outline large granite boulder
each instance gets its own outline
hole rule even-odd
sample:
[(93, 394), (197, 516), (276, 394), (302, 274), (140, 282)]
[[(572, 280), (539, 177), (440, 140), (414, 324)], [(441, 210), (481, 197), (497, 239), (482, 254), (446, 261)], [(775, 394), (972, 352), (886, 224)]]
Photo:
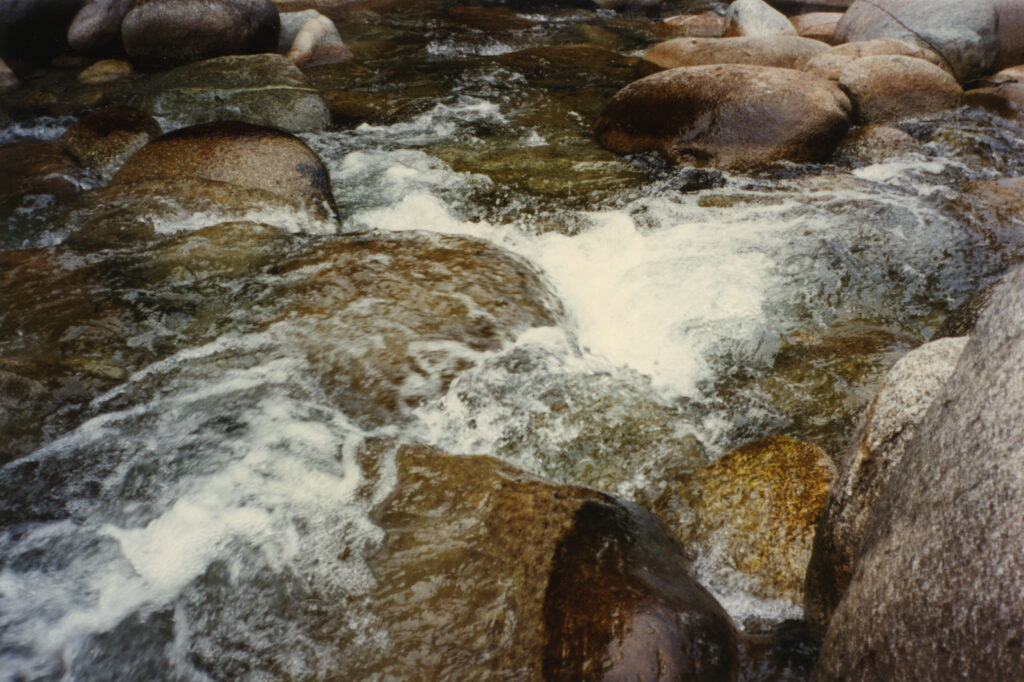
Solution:
[(895, 364), (885, 378), (865, 414), (859, 430), (843, 460), (840, 476), (830, 493), (814, 539), (813, 551), (807, 569), (805, 593), (805, 613), (808, 620), (822, 627), (826, 625), (849, 582), (854, 557), (862, 539), (867, 518), (879, 495), (900, 463), (926, 412), (955, 368), (966, 341), (965, 336), (929, 343), (910, 352)]
[(269, 0), (142, 0), (127, 14), (121, 24), (122, 40), (126, 53), (135, 61), (148, 66), (167, 67), (219, 56), (272, 52), (277, 45), (280, 21), (277, 9)]
[(663, 68), (720, 64), (745, 64), (799, 69), (820, 53), (828, 49), (828, 45), (819, 41), (792, 35), (734, 37), (726, 38), (677, 38), (653, 45), (643, 56), (645, 60)]
[(759, 36), (796, 35), (796, 30), (784, 14), (773, 8), (762, 0), (734, 0), (729, 6), (725, 17), (727, 26), (724, 36)]
[(827, 157), (845, 134), (849, 122), (850, 102), (833, 82), (788, 69), (732, 64), (669, 69), (632, 83), (617, 93), (596, 122), (595, 136), (600, 145), (620, 153), (655, 151), (675, 163), (728, 168), (747, 168), (767, 165), (777, 161), (815, 161)]
[(260, 55), (220, 57), (182, 66), (153, 78), (132, 91), (128, 98), (130, 103), (155, 115), (171, 118), (185, 125), (223, 120), (239, 120), (254, 124), (276, 127), (293, 132), (320, 131), (330, 125), (330, 113), (320, 93), (308, 85), (306, 78), (294, 64), (282, 55), (261, 53)]
[(838, 84), (851, 99), (856, 120), (862, 123), (882, 123), (959, 107), (963, 99), (963, 90), (952, 76), (940, 68), (921, 59), (896, 55), (884, 55), (863, 58), (852, 61), (840, 73)]
[(952, 375), (937, 394), (867, 516), (848, 587), (831, 619), (815, 674), (816, 680), (943, 679), (1016, 679), (1024, 677), (1024, 547), (1024, 389), (1024, 335), (1024, 269), (1017, 269), (1004, 278), (966, 345)]
[(998, 19), (992, 0), (856, 0), (837, 25), (837, 38), (844, 43), (886, 37), (910, 40), (938, 53), (959, 81), (968, 81), (990, 72), (997, 58), (999, 46), (997, 31)]

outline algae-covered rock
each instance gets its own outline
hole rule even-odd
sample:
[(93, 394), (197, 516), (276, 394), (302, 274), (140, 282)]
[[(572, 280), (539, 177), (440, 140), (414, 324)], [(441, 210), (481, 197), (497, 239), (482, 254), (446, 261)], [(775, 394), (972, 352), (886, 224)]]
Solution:
[(260, 125), (272, 126), (293, 132), (317, 131), (326, 128), (330, 122), (330, 114), (319, 92), (308, 85), (301, 71), (284, 56), (272, 53), (247, 56), (226, 56), (189, 64), (152, 78), (130, 94), (131, 103), (155, 115), (168, 117), (186, 124), (192, 124), (224, 120), (238, 120)]

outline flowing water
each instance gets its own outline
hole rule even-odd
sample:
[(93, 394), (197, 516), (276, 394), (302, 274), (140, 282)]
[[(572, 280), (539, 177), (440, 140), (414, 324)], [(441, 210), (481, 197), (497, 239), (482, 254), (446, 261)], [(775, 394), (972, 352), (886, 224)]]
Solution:
[[(916, 149), (872, 165), (842, 154), (826, 165), (780, 166), (754, 175), (667, 166), (650, 157), (621, 158), (598, 149), (588, 137), (594, 118), (616, 89), (645, 73), (637, 61), (591, 52), (523, 56), (519, 51), (544, 45), (590, 43), (630, 57), (652, 42), (651, 21), (584, 9), (519, 9), (494, 26), (436, 9), (357, 17), (341, 27), (362, 68), (311, 70), (317, 87), (386, 94), (398, 112), (374, 124), (301, 136), (326, 161), (340, 212), (340, 226), (312, 225), (269, 209), (248, 219), (284, 228), (230, 241), (238, 259), (215, 255), (207, 266), (183, 270), (180, 253), (225, 239), (198, 229), (221, 221), (214, 215), (178, 215), (158, 224), (165, 241), (80, 255), (61, 246), (68, 232), (51, 200), (33, 198), (16, 211), (0, 241), (28, 282), (1, 294), (6, 326), (18, 322), (29, 335), (4, 333), (6, 367), (36, 367), (52, 381), (84, 382), (83, 399), (30, 433), (31, 450), (0, 471), (0, 677), (17, 679), (347, 679), (387, 653), (390, 633), (374, 612), (368, 555), (382, 537), (368, 513), (394, 486), (394, 450), (403, 442), (427, 443), (453, 453), (487, 453), (560, 482), (585, 484), (649, 503), (678, 470), (682, 452), (713, 459), (749, 439), (789, 434), (840, 455), (877, 381), (900, 355), (925, 340), (950, 308), (1019, 258), (1023, 244), (1011, 234), (981, 229), (962, 208), (964, 181), (1024, 172), (1024, 133), (1014, 124), (970, 108), (899, 125), (919, 142)], [(316, 277), (324, 261), (309, 257), (351, 248), (385, 279), (390, 266), (410, 275), (388, 287), (339, 303)], [(697, 565), (702, 577), (739, 622), (799, 617), (798, 605), (752, 597), (726, 568), (705, 557)], [(439, 296), (468, 318), (495, 320), (496, 334), (442, 333), (416, 315)], [(502, 282), (506, 274), (530, 278), (532, 304), (510, 299), (514, 319), (501, 321), (500, 292), (465, 294), (470, 283)], [(74, 118), (24, 118), (0, 133), (0, 142), (55, 138)], [(44, 342), (77, 361), (53, 370), (33, 347)], [(53, 339), (48, 327), (64, 317), (85, 320)], [(356, 385), (380, 387), (380, 400), (352, 397)], [(32, 289), (31, 269), (64, 275)], [(405, 255), (390, 255), (373, 249), (382, 240)], [(419, 260), (425, 244), (441, 254)], [(329, 304), (307, 303), (312, 290)]]

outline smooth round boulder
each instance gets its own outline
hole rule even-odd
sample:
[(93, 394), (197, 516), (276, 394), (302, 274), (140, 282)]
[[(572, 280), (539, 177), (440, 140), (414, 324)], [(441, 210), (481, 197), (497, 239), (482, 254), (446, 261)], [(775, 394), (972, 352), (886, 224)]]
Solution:
[(722, 37), (725, 33), (726, 26), (725, 17), (713, 11), (707, 11), (700, 14), (690, 15), (679, 15), (666, 18), (652, 27), (653, 34), (662, 37)]
[(814, 680), (952, 679), (1005, 680), (1024, 678), (1024, 538), (1024, 398), (1024, 272), (1019, 266), (1002, 280), (964, 348), (955, 369), (936, 396), (869, 513), (854, 561), (851, 581), (831, 619), (814, 673)]
[(284, 56), (276, 54), (219, 57), (181, 66), (157, 76), (133, 90), (128, 97), (128, 102), (155, 115), (170, 118), (185, 125), (225, 120), (239, 120), (258, 125), (270, 126), (293, 132), (307, 132), (323, 130), (330, 124), (330, 113), (320, 92), (310, 86), (301, 71)]
[(895, 55), (885, 55), (858, 59), (849, 63), (841, 72), (838, 84), (848, 95), (853, 105), (855, 118), (861, 123), (882, 123), (942, 111), (960, 106), (963, 99), (963, 92), (956, 79), (938, 67), (920, 59)]
[(778, 161), (809, 162), (827, 158), (846, 132), (849, 122), (850, 102), (834, 83), (793, 70), (735, 64), (674, 68), (631, 83), (616, 94), (597, 121), (594, 135), (601, 146), (620, 153), (656, 152), (674, 163), (735, 169), (762, 167)]
[(77, 80), (83, 83), (101, 83), (114, 81), (133, 76), (135, 72), (131, 64), (125, 61), (112, 59), (98, 61), (79, 73)]
[(998, 54), (997, 27), (998, 19), (992, 0), (857, 0), (846, 12), (837, 27), (836, 36), (842, 42), (853, 42), (885, 37), (902, 39), (917, 43), (938, 53), (955, 77), (962, 82), (972, 80), (990, 72)]
[(343, 42), (334, 23), (329, 19), (318, 13), (316, 17), (311, 17), (300, 26), (285, 56), (296, 65), (309, 67), (346, 61), (353, 58), (353, 53)]
[(671, 526), (686, 545), (702, 555), (715, 557), (715, 564), (727, 566), (727, 572), (739, 574), (748, 591), (760, 598), (784, 600), (794, 604), (802, 603), (806, 567), (810, 557), (816, 522), (825, 504), (830, 486), (836, 474), (832, 460), (821, 448), (788, 437), (776, 436), (749, 443), (727, 454), (680, 482), (678, 500), (682, 507)]
[(860, 427), (843, 459), (839, 477), (828, 496), (828, 500), (814, 535), (813, 548), (807, 567), (804, 601), (806, 619), (822, 628), (826, 626), (849, 582), (854, 558), (863, 536), (868, 516), (878, 497), (901, 460), (926, 412), (954, 369), (966, 342), (966, 336), (929, 343), (913, 350), (897, 362), (886, 376), (863, 417)]
[(964, 103), (969, 106), (980, 107), (1005, 118), (1014, 119), (1024, 118), (1024, 82), (1004, 81), (998, 82), (994, 85), (971, 89), (964, 93)]
[(122, 185), (153, 181), (172, 181), (194, 178), (264, 191), (276, 195), (322, 219), (331, 219), (337, 214), (328, 173), (319, 157), (300, 139), (280, 130), (233, 121), (197, 125), (173, 131), (150, 142), (126, 162), (111, 180), (110, 186)]
[(790, 17), (790, 21), (799, 36), (824, 42), (831, 45), (836, 44), (836, 28), (843, 13), (835, 12), (812, 12)]
[(125, 17), (121, 25), (122, 39), (125, 51), (133, 61), (147, 66), (164, 68), (219, 56), (272, 52), (277, 45), (280, 21), (277, 9), (269, 0), (141, 0)]
[(783, 36), (715, 38), (679, 38), (655, 44), (643, 55), (643, 59), (663, 68), (720, 64), (744, 64), (799, 69), (811, 59), (828, 48), (825, 43), (793, 35)]
[(887, 55), (900, 55), (922, 59), (942, 67), (946, 67), (940, 56), (933, 51), (904, 40), (889, 38), (880, 38), (871, 40), (846, 43), (835, 46), (816, 55), (805, 63), (804, 70), (819, 76), (833, 80), (837, 80), (845, 67), (852, 62), (865, 57)]
[(68, 45), (77, 52), (88, 53), (99, 51), (120, 42), (121, 34), (121, 25), (125, 17), (136, 4), (136, 0), (92, 0), (88, 4), (84, 5), (75, 16), (67, 31)]
[(729, 6), (725, 16), (726, 24), (725, 36), (729, 37), (742, 36), (756, 36), (763, 37), (781, 35), (796, 35), (796, 30), (786, 16), (762, 0), (734, 0)]
[(83, 166), (104, 173), (110, 173), (146, 144), (161, 134), (160, 126), (152, 117), (136, 109), (122, 105), (111, 105), (87, 115), (70, 127), (58, 140)]

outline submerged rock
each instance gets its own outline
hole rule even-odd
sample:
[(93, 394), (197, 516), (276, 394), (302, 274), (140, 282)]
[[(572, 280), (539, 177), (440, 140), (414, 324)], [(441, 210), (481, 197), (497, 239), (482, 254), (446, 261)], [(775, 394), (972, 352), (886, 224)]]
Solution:
[(386, 538), (370, 564), (376, 583), (372, 600), (377, 618), (387, 624), (391, 644), (385, 660), (353, 661), (353, 677), (479, 678), (499, 674), (520, 679), (572, 680), (587, 679), (735, 679), (737, 662), (737, 636), (730, 620), (713, 598), (690, 577), (685, 551), (660, 522), (641, 508), (589, 489), (555, 485), (487, 457), (454, 457), (422, 448), (405, 448), (397, 454), (398, 481), (393, 493), (373, 513)]
[(182, 179), (201, 179), (274, 194), (322, 219), (331, 219), (336, 213), (328, 172), (317, 155), (301, 140), (280, 130), (238, 122), (227, 121), (199, 125), (177, 130), (155, 139), (130, 158), (114, 176), (109, 186), (155, 181), (173, 182)]
[(894, 127), (876, 124), (861, 126), (853, 131), (845, 138), (837, 151), (837, 155), (845, 156), (862, 163), (873, 164), (916, 151), (920, 151), (920, 146), (911, 135)]
[(301, 71), (284, 56), (273, 54), (221, 57), (183, 66), (155, 77), (131, 93), (129, 102), (155, 115), (169, 117), (188, 124), (225, 120), (239, 120), (259, 125), (271, 126), (294, 132), (323, 130), (330, 124), (330, 114), (320, 93), (309, 86)]
[(167, 67), (225, 55), (240, 55), (273, 51), (277, 43), (280, 24), (278, 10), (267, 0), (149, 0), (138, 4), (125, 16), (121, 27), (124, 50), (133, 60), (148, 66)]
[(82, 170), (71, 155), (59, 144), (51, 142), (24, 142), (0, 148), (0, 215), (10, 213), (25, 196), (40, 194), (53, 196), (60, 200), (67, 200), (82, 191), (81, 179)]
[(808, 620), (822, 627), (826, 626), (849, 582), (854, 557), (862, 539), (867, 518), (881, 491), (885, 488), (893, 471), (897, 469), (927, 410), (954, 370), (967, 338), (955, 338), (927, 344), (911, 351), (894, 365), (883, 381), (865, 414), (860, 428), (843, 460), (840, 476), (828, 497), (828, 502), (814, 537), (813, 553), (807, 566), (805, 604), (805, 613)]
[(855, 118), (864, 123), (880, 123), (937, 112), (958, 107), (962, 103), (963, 92), (956, 79), (938, 67), (920, 59), (895, 55), (863, 57), (847, 64), (839, 75), (838, 84), (850, 98), (853, 105)]
[(828, 45), (818, 41), (791, 35), (767, 36), (716, 38), (679, 38), (656, 44), (643, 55), (644, 59), (663, 68), (720, 64), (744, 64), (798, 69), (818, 54), (828, 49)]
[(713, 559), (712, 563), (743, 577), (749, 592), (761, 598), (785, 600), (797, 604), (802, 602), (805, 575), (817, 519), (824, 507), (830, 485), (835, 476), (835, 467), (830, 457), (816, 446), (786, 437), (773, 437), (743, 445), (678, 483), (677, 504), (681, 506), (670, 523), (687, 546)]
[(708, 11), (700, 14), (672, 16), (665, 19), (652, 27), (653, 34), (662, 37), (704, 37), (715, 38), (724, 36), (726, 28), (726, 22), (723, 16), (713, 11)]
[(411, 409), (443, 396), (457, 374), (481, 361), (484, 352), (497, 350), (529, 328), (553, 325), (562, 317), (561, 307), (535, 270), (507, 252), (479, 240), (419, 233), (395, 233), (347, 237), (332, 242), (281, 265), (280, 273), (293, 282), (282, 290), (281, 319), (287, 321), (320, 377), (325, 392), (351, 417), (371, 426), (403, 420)]
[(84, 117), (70, 127), (58, 140), (83, 166), (105, 173), (112, 172), (128, 158), (161, 133), (159, 125), (153, 118), (141, 111), (122, 105), (113, 105), (96, 111)]
[(869, 513), (854, 561), (851, 581), (832, 617), (815, 671), (815, 680), (908, 679), (1013, 679), (1024, 676), (1024, 605), (1019, 598), (1024, 580), (1024, 489), (1019, 472), (1024, 465), (1024, 406), (1022, 364), (1024, 353), (1024, 271), (1019, 268), (1002, 280), (964, 349), (955, 370), (937, 394)]
[(857, 0), (844, 15), (837, 28), (837, 38), (844, 43), (879, 38), (897, 38), (917, 43), (938, 53), (959, 81), (967, 81), (988, 73), (995, 62), (998, 51), (997, 29), (998, 19), (991, 0), (931, 0), (927, 2), (908, 0)]
[(726, 27), (725, 36), (757, 36), (762, 37), (782, 35), (796, 35), (796, 30), (786, 16), (762, 0), (734, 0), (729, 6), (725, 17)]
[(734, 64), (676, 68), (633, 82), (617, 94), (598, 119), (594, 136), (603, 147), (622, 153), (655, 151), (675, 163), (728, 168), (760, 167), (777, 161), (816, 161), (828, 156), (847, 130), (850, 103), (834, 83), (792, 70)]

